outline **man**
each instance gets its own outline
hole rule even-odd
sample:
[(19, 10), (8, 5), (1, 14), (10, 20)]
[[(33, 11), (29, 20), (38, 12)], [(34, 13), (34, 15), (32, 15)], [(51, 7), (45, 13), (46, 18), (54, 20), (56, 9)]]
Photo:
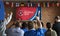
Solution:
[(36, 31), (35, 36), (43, 36), (44, 34), (42, 27), (41, 21), (40, 21), (38, 16), (36, 17), (38, 28)]
[(24, 36), (24, 32), (20, 27), (20, 26), (19, 22), (14, 22), (16, 23), (12, 24), (16, 26), (14, 28), (10, 28), (6, 30), (6, 32), (7, 36)]
[(42, 26), (43, 34), (42, 36), (44, 36), (44, 35), (47, 30), (44, 26), (43, 22), (41, 22)]
[(41, 22), (43, 31), (46, 32), (47, 30), (44, 26), (44, 24), (45, 23)]
[(28, 25), (28, 23), (24, 22), (22, 24), (22, 28), (24, 32), (24, 33), (28, 31), (28, 27), (27, 29)]
[(10, 26), (10, 27), (6, 29), (5, 33), (8, 34), (5, 36), (13, 36), (13, 31), (12, 31), (15, 27), (14, 23), (15, 24), (17, 23), (15, 22), (11, 25)]
[(47, 22), (46, 27), (47, 25), (47, 31), (45, 32), (45, 36), (57, 36), (57, 35), (56, 31), (55, 31), (51, 29), (51, 25), (50, 22)]
[(34, 36), (35, 34), (35, 30), (34, 25), (32, 21), (29, 21), (28, 24), (28, 30), (29, 31), (25, 32), (24, 36)]
[(56, 16), (55, 19), (55, 23), (53, 25), (52, 29), (56, 31), (58, 36), (60, 36), (60, 16)]
[(15, 25), (15, 28), (11, 31), (13, 32), (13, 36), (24, 36), (24, 31), (20, 28), (19, 23), (18, 21)]
[(33, 25), (34, 24), (35, 24), (34, 27), (36, 29), (38, 29), (37, 22), (38, 21), (34, 21)]
[[(8, 17), (4, 19), (3, 23), (2, 21), (2, 27), (3, 25), (2, 30), (2, 35), (0, 36), (6, 36), (5, 32), (6, 28), (6, 25), (11, 21), (13, 13), (11, 11), (11, 14), (8, 14)], [(0, 25), (0, 27), (1, 27), (1, 26)]]

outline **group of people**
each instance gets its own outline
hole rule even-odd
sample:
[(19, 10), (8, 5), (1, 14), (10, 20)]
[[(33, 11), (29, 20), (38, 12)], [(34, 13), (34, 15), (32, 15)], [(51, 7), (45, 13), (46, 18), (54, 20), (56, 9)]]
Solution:
[(35, 21), (22, 22), (21, 20), (16, 20), (13, 24), (12, 26), (11, 24), (11, 27), (7, 29), (6, 28), (5, 34), (6, 32), (7, 36), (60, 36), (60, 16), (56, 16), (58, 17), (55, 17), (55, 21), (52, 27), (50, 22), (48, 22), (46, 23), (46, 27), (48, 28), (44, 28), (44, 23), (40, 21), (42, 20), (39, 20), (39, 16), (38, 18), (37, 16)]

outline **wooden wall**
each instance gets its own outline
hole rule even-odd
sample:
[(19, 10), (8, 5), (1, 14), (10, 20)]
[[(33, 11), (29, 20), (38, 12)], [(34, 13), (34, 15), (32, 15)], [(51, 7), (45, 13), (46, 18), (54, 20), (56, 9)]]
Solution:
[(42, 20), (44, 23), (45, 25), (47, 21), (48, 22), (51, 22), (53, 25), (54, 21), (54, 17), (56, 16), (60, 16), (60, 6), (59, 8), (57, 7), (52, 7), (48, 8), (42, 8)]
[[(60, 7), (49, 7), (48, 9), (47, 7), (42, 7), (42, 22), (44, 22), (44, 26), (46, 24), (46, 22), (51, 22), (52, 23), (54, 22), (54, 17), (59, 15), (60, 16)], [(15, 18), (15, 11), (16, 11), (16, 8), (7, 8), (7, 7), (5, 7), (5, 11), (6, 11), (6, 13), (10, 13), (12, 11), (13, 12), (13, 18), (12, 21), (7, 25), (8, 28), (12, 24)], [(7, 15), (7, 14), (6, 15)]]

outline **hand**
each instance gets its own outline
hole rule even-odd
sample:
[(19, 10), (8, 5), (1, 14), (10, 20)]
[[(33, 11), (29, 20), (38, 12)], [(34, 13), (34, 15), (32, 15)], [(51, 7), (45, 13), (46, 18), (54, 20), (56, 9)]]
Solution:
[(8, 17), (10, 15), (8, 12)]
[(13, 14), (12, 11), (11, 14)]
[(36, 16), (36, 20), (39, 20), (39, 18), (40, 17)]

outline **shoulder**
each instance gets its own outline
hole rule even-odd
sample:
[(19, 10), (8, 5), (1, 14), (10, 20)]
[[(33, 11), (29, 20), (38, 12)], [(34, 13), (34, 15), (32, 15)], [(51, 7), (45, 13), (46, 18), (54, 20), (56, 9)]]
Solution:
[(56, 31), (54, 30), (50, 31), (53, 33), (56, 33)]
[(24, 36), (25, 36), (30, 32), (28, 31), (24, 33)]
[(52, 32), (51, 32), (53, 36), (57, 36), (57, 35), (56, 31), (52, 30)]
[(29, 32), (28, 30), (26, 33), (25, 31), (25, 34)]
[(24, 33), (24, 32), (21, 28), (20, 31)]

